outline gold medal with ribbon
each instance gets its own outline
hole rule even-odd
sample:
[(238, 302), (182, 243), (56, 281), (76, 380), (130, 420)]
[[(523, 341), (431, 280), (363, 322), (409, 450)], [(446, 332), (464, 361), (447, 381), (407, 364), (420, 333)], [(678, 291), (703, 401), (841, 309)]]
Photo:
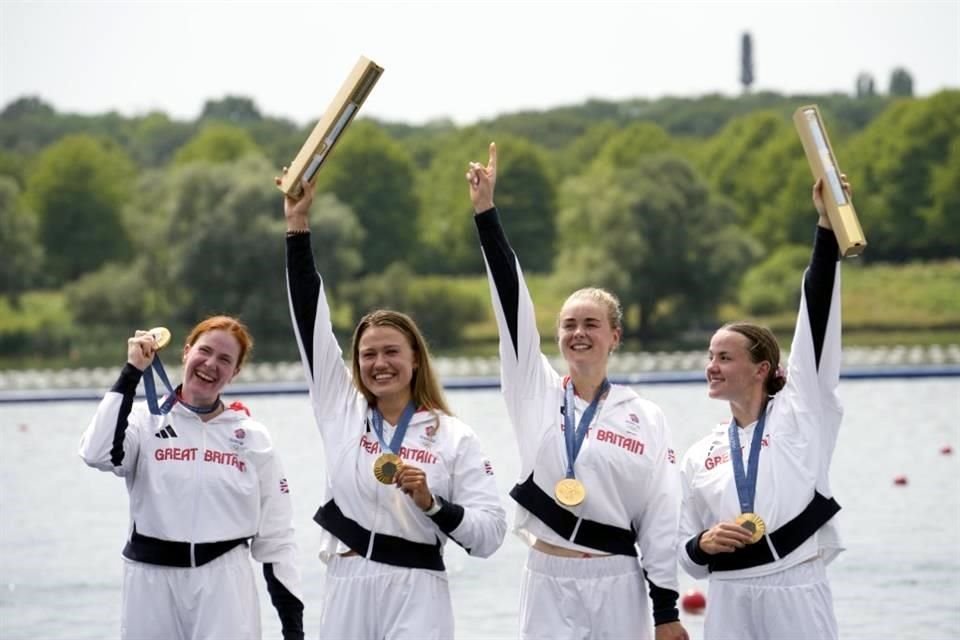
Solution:
[(755, 543), (762, 539), (765, 534), (766, 528), (764, 521), (755, 513), (742, 513), (735, 519), (735, 523), (747, 530), (751, 533), (751, 544)]
[(170, 330), (163, 326), (150, 329), (147, 333), (152, 336), (156, 344), (156, 348), (158, 351), (162, 349), (170, 343), (172, 336)]
[(582, 482), (574, 478), (564, 478), (555, 485), (555, 496), (558, 502), (566, 506), (571, 507), (576, 506), (583, 502), (586, 496), (586, 489)]
[(384, 453), (377, 458), (373, 467), (373, 472), (376, 479), (383, 484), (388, 485), (394, 483), (397, 474), (402, 464), (401, 458), (393, 453)]

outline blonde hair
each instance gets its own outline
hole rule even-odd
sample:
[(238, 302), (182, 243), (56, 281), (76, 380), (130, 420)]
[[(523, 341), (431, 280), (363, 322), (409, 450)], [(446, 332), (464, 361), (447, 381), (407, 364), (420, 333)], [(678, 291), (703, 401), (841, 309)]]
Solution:
[(413, 351), (416, 363), (410, 385), (412, 400), (417, 407), (453, 415), (448, 406), (440, 384), (433, 368), (426, 341), (413, 319), (401, 312), (390, 310), (376, 310), (362, 317), (355, 330), (352, 342), (352, 369), (354, 383), (372, 407), (376, 405), (376, 397), (362, 381), (360, 369), (359, 346), (361, 338), (369, 327), (387, 327), (395, 329), (405, 336)]
[[(611, 327), (617, 330), (622, 330), (622, 320), (623, 314), (620, 302), (616, 295), (603, 288), (588, 287), (579, 289), (570, 294), (564, 303), (564, 307), (574, 299), (583, 298), (597, 303), (606, 310), (608, 319)], [(558, 326), (560, 321), (560, 316), (558, 313)]]

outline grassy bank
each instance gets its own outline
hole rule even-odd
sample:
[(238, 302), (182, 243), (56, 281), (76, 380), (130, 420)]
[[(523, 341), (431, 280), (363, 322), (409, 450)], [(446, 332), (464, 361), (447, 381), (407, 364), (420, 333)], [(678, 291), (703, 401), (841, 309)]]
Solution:
[[(850, 346), (960, 344), (960, 260), (910, 265), (871, 265), (851, 259), (843, 265), (843, 291), (844, 342)], [(123, 330), (78, 327), (74, 324), (62, 294), (58, 292), (32, 292), (22, 296), (17, 306), (0, 296), (0, 369), (82, 367), (113, 363), (123, 356)], [(527, 283), (537, 305), (537, 319), (546, 352), (555, 351), (553, 340), (556, 314), (570, 290), (546, 275), (527, 275)], [(464, 342), (455, 348), (441, 351), (446, 355), (485, 356), (496, 354), (497, 329), (491, 312), (464, 327)], [(718, 322), (738, 318), (748, 318), (772, 327), (782, 339), (788, 340), (797, 315), (794, 309), (771, 315), (752, 318), (734, 304), (723, 306)], [(627, 342), (625, 349), (631, 351), (658, 349), (695, 349), (705, 345), (714, 322), (672, 344), (646, 345)], [(487, 303), (489, 292), (485, 277), (456, 278), (455, 287)]]

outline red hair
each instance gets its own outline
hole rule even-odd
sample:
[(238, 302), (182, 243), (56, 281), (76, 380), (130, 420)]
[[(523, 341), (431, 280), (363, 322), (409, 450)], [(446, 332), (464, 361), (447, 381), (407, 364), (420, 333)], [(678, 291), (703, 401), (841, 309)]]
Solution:
[(218, 315), (206, 318), (195, 326), (191, 331), (186, 340), (185, 345), (188, 348), (194, 344), (202, 334), (216, 330), (223, 330), (232, 335), (237, 341), (240, 347), (240, 353), (235, 368), (239, 369), (252, 349), (254, 342), (249, 330), (239, 319), (224, 315)]

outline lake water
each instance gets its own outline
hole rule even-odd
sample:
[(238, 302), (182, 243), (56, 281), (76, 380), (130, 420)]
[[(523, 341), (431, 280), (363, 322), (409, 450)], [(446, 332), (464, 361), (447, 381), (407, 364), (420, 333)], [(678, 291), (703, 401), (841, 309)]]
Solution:
[[(841, 390), (847, 413), (832, 466), (833, 487), (843, 508), (840, 518), (847, 549), (829, 568), (842, 638), (936, 639), (960, 637), (960, 378), (939, 379), (843, 381)], [(76, 454), (79, 438), (96, 406), (91, 401), (0, 405), (0, 639), (98, 639), (118, 637), (122, 550), (127, 523), (127, 497), (122, 479), (87, 468)], [(317, 559), (319, 528), (310, 519), (322, 498), (323, 476), (322, 447), (305, 395), (257, 396), (245, 401), (255, 417), (267, 424), (284, 459), (295, 505), (306, 601), (305, 625), (308, 638), (316, 638), (323, 588), (323, 564)], [(519, 579), (527, 548), (510, 533), (504, 545), (490, 560), (469, 559), (453, 543), (446, 547), (459, 640), (517, 638)], [(476, 429), (494, 463), (505, 505), (512, 518), (512, 503), (506, 495), (519, 471), (519, 460), (499, 391), (456, 391), (449, 398), (457, 413)], [(663, 408), (673, 428), (676, 450), (683, 451), (725, 415), (726, 404), (707, 399), (703, 385), (654, 385), (637, 390)], [(265, 639), (280, 638), (278, 621), (260, 580)], [(681, 615), (692, 638), (702, 638), (702, 615)], [(706, 584), (681, 574), (681, 592), (697, 587), (709, 597)], [(903, 474), (909, 479), (907, 486), (894, 486), (893, 477)], [(957, 450), (952, 456), (939, 453), (946, 444)]]

